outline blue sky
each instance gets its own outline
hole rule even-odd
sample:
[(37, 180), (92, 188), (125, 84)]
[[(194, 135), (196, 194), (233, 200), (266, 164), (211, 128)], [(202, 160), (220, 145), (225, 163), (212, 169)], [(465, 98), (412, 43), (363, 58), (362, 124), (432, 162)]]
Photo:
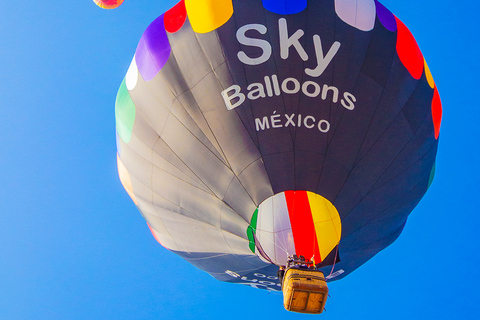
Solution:
[[(143, 30), (159, 15), (173, 5), (176, 1), (128, 0), (117, 10), (101, 10), (89, 0), (57, 2), (25, 0), (0, 2), (0, 110), (1, 125), (0, 192), (0, 319), (210, 319), (217, 317), (232, 319), (279, 317), (296, 319), (313, 317), (285, 312), (282, 306), (282, 296), (243, 286), (218, 282), (159, 245), (150, 234), (146, 224), (119, 182), (116, 167), (114, 103), (117, 90), (127, 70)], [(384, 4), (410, 28), (427, 60), (442, 98), (443, 117), (435, 180), (428, 193), (411, 215), (403, 233), (395, 243), (345, 279), (331, 283), (327, 310), (319, 319), (478, 319), (479, 299), (480, 228), (479, 165), (480, 117), (477, 78), (480, 71), (478, 3), (472, 0), (457, 2), (443, 0), (405, 1), (383, 0)]]

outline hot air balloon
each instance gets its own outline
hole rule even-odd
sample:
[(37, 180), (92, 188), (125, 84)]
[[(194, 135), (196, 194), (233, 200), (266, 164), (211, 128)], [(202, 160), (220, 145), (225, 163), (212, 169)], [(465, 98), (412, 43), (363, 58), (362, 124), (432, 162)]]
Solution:
[(437, 88), (419, 47), (408, 28), (384, 6), (375, 0), (183, 0), (152, 22), (141, 38), (130, 66), (118, 92), (115, 106), (119, 176), (124, 187), (145, 219), (155, 239), (163, 246), (219, 280), (275, 291), (282, 289), (276, 272), (294, 259), (302, 259), (324, 274), (327, 282), (343, 278), (395, 241), (402, 231), (409, 215), (426, 192), (433, 180), (442, 110)]
[(114, 9), (118, 7), (122, 4), (124, 0), (94, 0), (92, 1), (100, 7), (106, 9)]

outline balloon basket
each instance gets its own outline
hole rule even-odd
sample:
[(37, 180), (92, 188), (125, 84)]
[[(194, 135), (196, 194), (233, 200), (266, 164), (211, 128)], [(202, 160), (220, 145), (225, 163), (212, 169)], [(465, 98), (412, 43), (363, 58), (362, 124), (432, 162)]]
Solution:
[(296, 312), (302, 313), (319, 314), (323, 312), (328, 295), (328, 287), (323, 274), (321, 271), (297, 268), (293, 267), (286, 270), (283, 284), (284, 306), (286, 310)]

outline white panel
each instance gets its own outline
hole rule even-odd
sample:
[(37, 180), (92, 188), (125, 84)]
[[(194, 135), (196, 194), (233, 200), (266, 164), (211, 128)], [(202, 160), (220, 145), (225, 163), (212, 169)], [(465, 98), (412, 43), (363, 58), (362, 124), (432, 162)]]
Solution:
[(360, 30), (365, 31), (369, 31), (373, 29), (375, 23), (376, 13), (375, 3), (374, 0), (335, 0), (335, 9), (338, 16), (346, 23)]
[(127, 72), (125, 79), (126, 83), (126, 86), (128, 90), (133, 90), (135, 87), (137, 83), (139, 73), (138, 70), (136, 63), (135, 57), (134, 57)]
[(273, 205), (273, 201), (274, 197), (271, 197), (263, 202), (259, 207), (258, 213), (257, 224), (257, 230), (260, 230), (268, 232), (273, 232), (273, 216), (274, 212)]
[(285, 265), (287, 260), (288, 255), (296, 254), (295, 253), (293, 238), (285, 195), (284, 193), (280, 193), (264, 201), (259, 207), (257, 222), (257, 239), (268, 256), (276, 265)]
[(275, 213), (274, 218), (274, 223), (272, 231), (277, 232), (288, 229), (291, 229), (290, 221), (286, 201), (285, 193), (281, 192), (283, 193), (278, 194), (273, 197), (273, 205)]
[(259, 206), (257, 220), (257, 228), (256, 236), (257, 240), (261, 246), (264, 251), (270, 259), (274, 259), (275, 253), (275, 246), (274, 235), (272, 231), (273, 225), (273, 197), (266, 200)]
[(274, 206), (275, 212), (275, 224), (274, 226), (277, 255), (278, 264), (285, 265), (289, 254), (290, 255), (295, 254), (295, 250), (291, 225), (285, 195), (283, 192), (274, 196), (275, 202)]

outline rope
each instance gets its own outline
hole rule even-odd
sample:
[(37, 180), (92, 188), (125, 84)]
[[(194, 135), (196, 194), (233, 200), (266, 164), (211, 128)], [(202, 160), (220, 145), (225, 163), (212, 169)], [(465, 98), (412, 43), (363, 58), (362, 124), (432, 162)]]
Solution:
[(333, 265), (332, 266), (331, 272), (330, 273), (327, 277), (327, 278), (333, 274), (333, 271), (335, 267), (336, 261), (338, 254), (338, 246), (340, 245), (337, 245), (336, 248), (335, 256)]

